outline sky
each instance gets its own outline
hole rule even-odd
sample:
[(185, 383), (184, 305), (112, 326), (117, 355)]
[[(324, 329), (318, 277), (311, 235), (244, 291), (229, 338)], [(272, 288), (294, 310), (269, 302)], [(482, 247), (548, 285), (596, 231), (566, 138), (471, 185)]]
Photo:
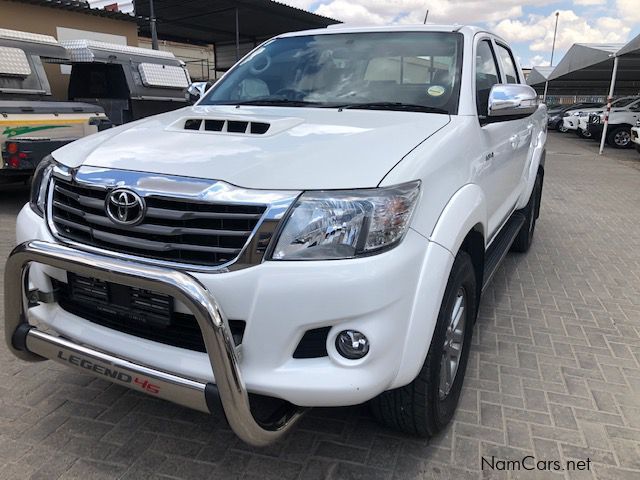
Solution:
[(550, 65), (556, 11), (559, 12), (554, 65), (558, 62), (573, 43), (625, 43), (640, 33), (640, 0), (278, 0), (288, 4), (355, 25), (375, 25), (413, 23), (422, 23), (428, 8), (428, 23), (465, 24), (478, 25), (489, 29), (506, 39), (513, 48), (523, 67)]

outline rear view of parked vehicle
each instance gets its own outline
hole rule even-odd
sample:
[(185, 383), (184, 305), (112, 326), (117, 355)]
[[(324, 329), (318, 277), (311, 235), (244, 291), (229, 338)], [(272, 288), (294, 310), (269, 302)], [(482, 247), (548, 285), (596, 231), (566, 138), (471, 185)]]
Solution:
[(97, 104), (104, 108), (114, 124), (119, 125), (152, 115), (169, 111), (186, 106), (188, 102), (187, 88), (190, 84), (189, 74), (183, 62), (179, 60), (170, 52), (121, 45), (89, 40), (71, 40), (60, 42), (69, 52), (72, 68), (68, 95), (70, 99)]
[(21, 181), (29, 178), (40, 161), (54, 150), (70, 142), (112, 126), (102, 108), (88, 103), (52, 101), (50, 85), (43, 65), (46, 61), (65, 61), (68, 57), (67, 52), (53, 37), (12, 30), (0, 29), (0, 153), (0, 183), (10, 181)]

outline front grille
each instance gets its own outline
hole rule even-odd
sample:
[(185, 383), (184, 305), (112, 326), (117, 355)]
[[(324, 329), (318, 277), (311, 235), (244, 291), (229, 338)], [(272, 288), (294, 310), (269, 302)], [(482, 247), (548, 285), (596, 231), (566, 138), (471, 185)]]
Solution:
[[(193, 315), (173, 311), (173, 299), (165, 295), (68, 273), (68, 284), (52, 279), (53, 286), (58, 291), (58, 301), (61, 308), (92, 323), (142, 338), (173, 346), (206, 353), (206, 350), (199, 325)], [(229, 325), (236, 345), (241, 344), (245, 326), (245, 321), (229, 320)]]
[(151, 196), (145, 197), (147, 208), (143, 222), (135, 226), (118, 226), (105, 213), (105, 199), (110, 190), (106, 188), (90, 187), (56, 178), (53, 184), (52, 204), (51, 209), (52, 221), (58, 234), (63, 238), (109, 250), (166, 261), (203, 266), (217, 266), (231, 261), (239, 255), (266, 209), (265, 205), (251, 205), (231, 203), (214, 203), (196, 202), (186, 199)]

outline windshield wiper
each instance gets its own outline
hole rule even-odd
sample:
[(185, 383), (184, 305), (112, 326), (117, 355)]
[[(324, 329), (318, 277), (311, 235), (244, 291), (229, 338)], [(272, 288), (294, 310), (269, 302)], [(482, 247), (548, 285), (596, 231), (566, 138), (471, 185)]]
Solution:
[(295, 107), (310, 106), (319, 105), (320, 102), (309, 101), (299, 100), (294, 100), (283, 98), (262, 98), (260, 99), (248, 100), (244, 101), (232, 102), (224, 103), (224, 105), (234, 105), (239, 106), (243, 105), (266, 106), (282, 106)]
[(405, 111), (430, 113), (449, 114), (447, 110), (439, 108), (415, 104), (410, 104), (399, 102), (370, 102), (368, 103), (355, 103), (338, 106), (339, 110), (348, 109), (361, 109), (382, 110)]

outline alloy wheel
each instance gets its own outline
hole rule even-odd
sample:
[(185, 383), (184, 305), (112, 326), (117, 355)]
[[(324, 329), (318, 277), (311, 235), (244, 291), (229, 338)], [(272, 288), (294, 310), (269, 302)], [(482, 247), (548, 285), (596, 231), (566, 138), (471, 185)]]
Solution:
[(622, 131), (617, 132), (614, 137), (614, 141), (615, 145), (621, 147), (625, 147), (629, 144), (631, 139), (630, 134), (630, 133), (624, 130), (620, 130)]
[(440, 372), (439, 397), (442, 401), (449, 393), (454, 383), (459, 366), (464, 342), (466, 318), (466, 293), (464, 288), (460, 287), (457, 292), (452, 311), (450, 315), (445, 336), (441, 360)]

